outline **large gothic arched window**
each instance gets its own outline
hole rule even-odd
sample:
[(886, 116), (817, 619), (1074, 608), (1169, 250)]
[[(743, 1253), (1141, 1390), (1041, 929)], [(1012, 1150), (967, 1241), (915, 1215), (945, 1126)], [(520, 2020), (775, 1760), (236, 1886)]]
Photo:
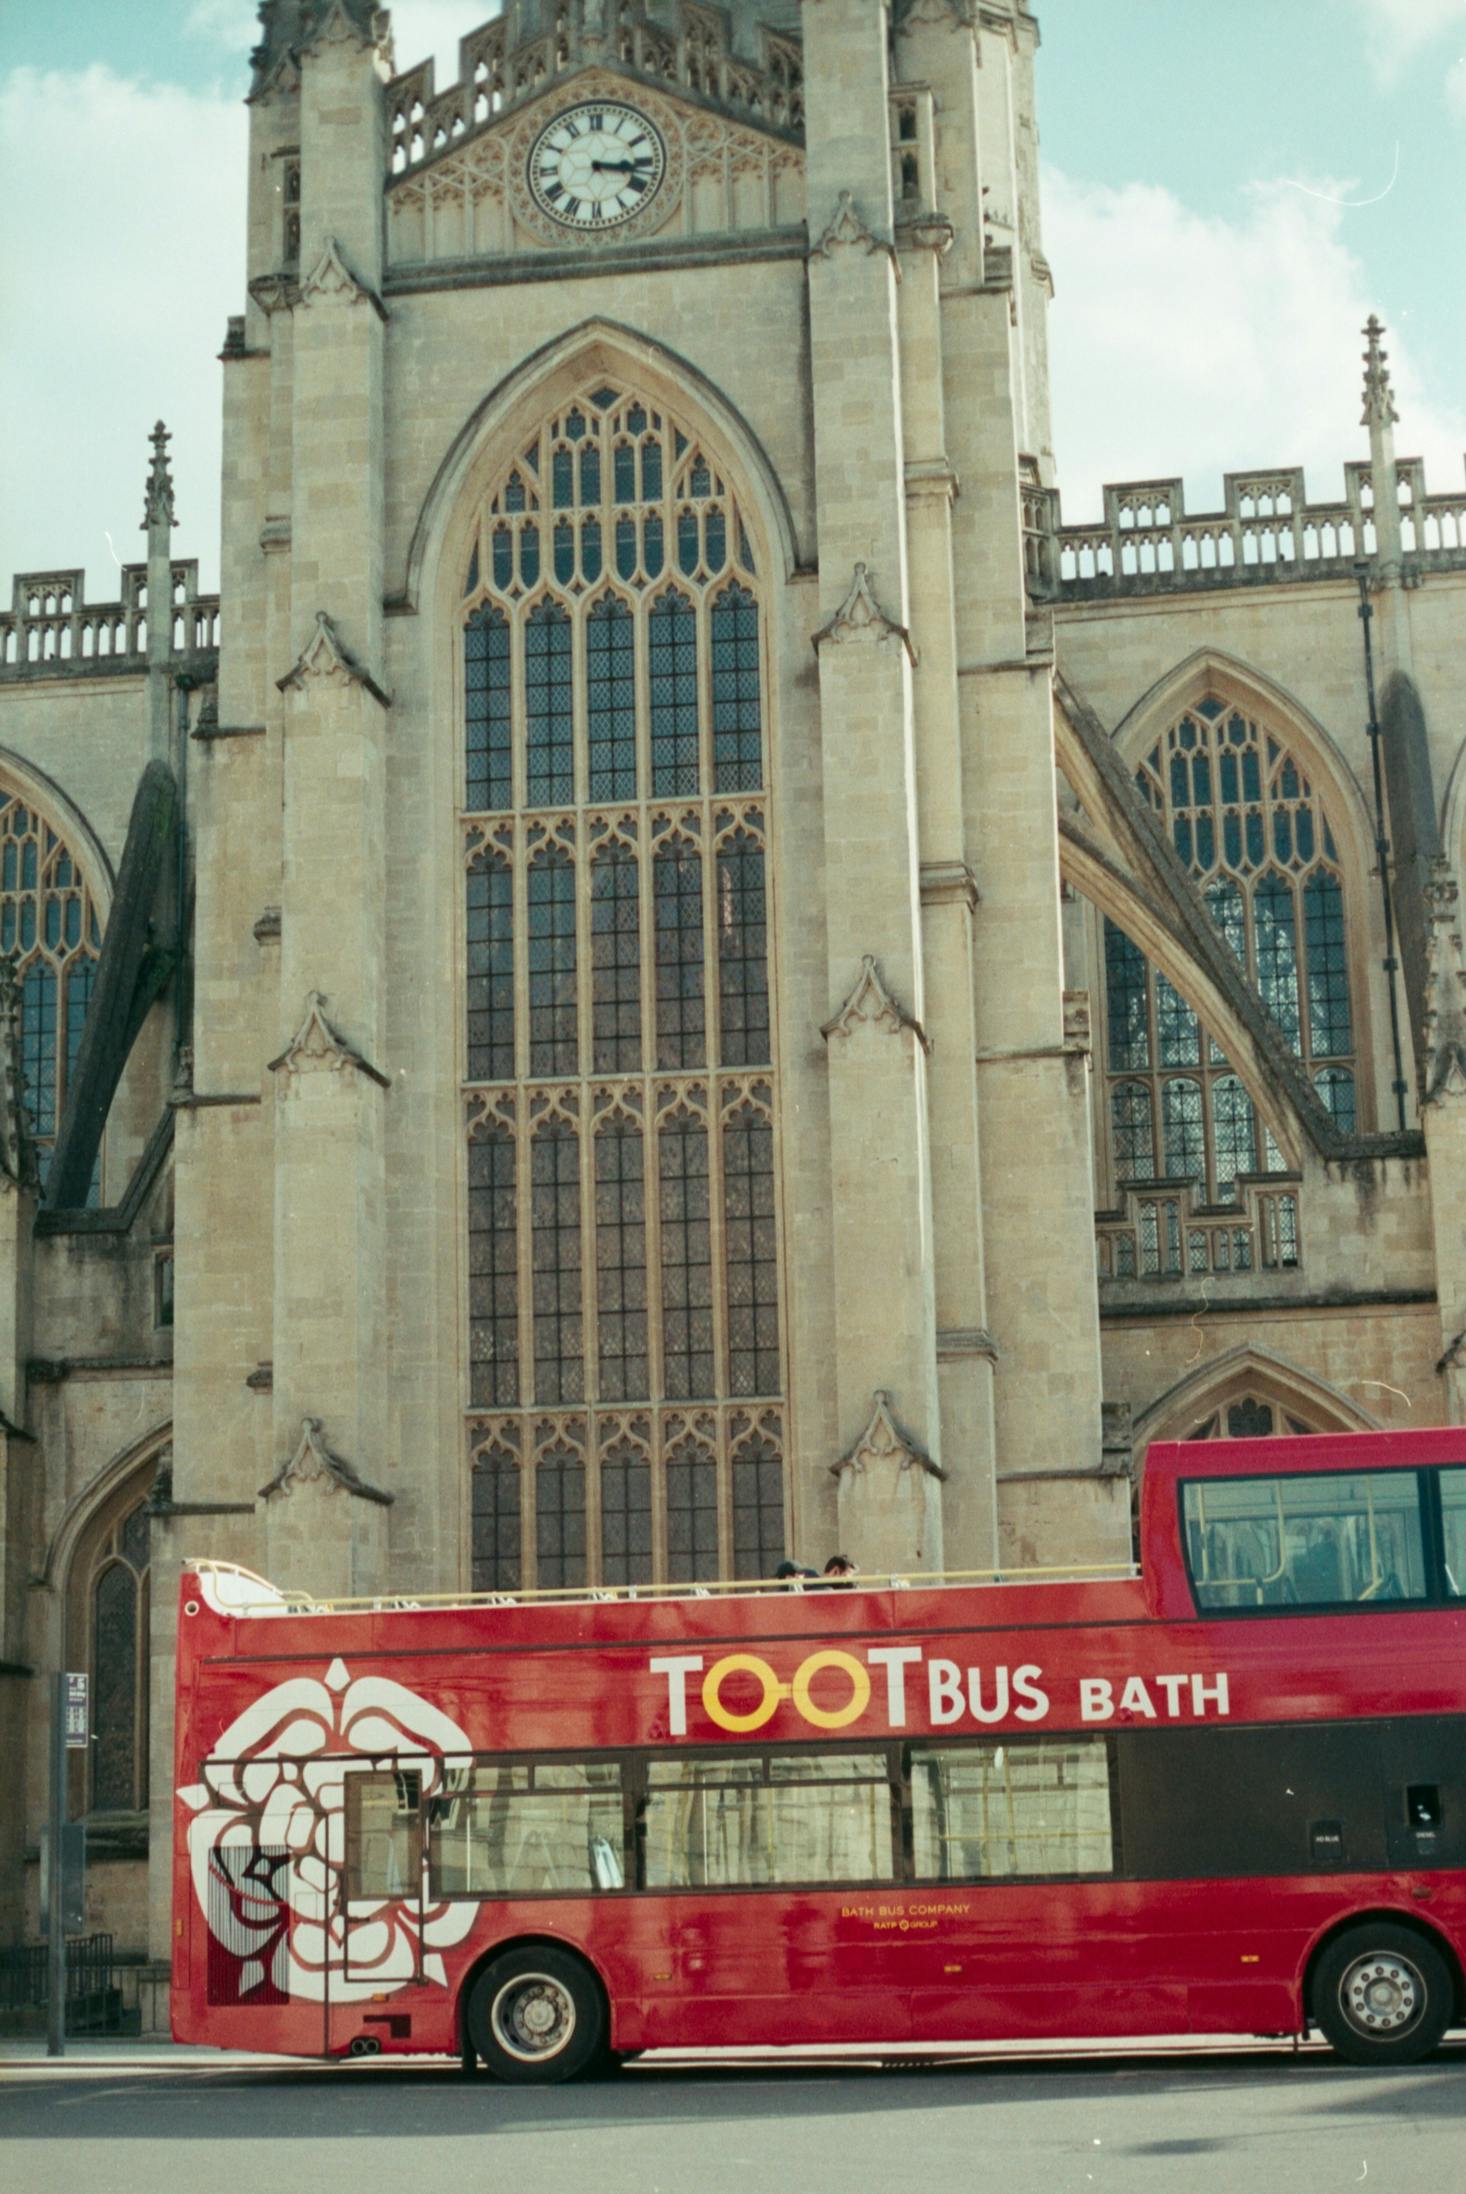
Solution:
[(768, 902), (768, 741), (760, 574), (748, 522), (719, 459), (690, 424), (619, 384), (590, 380), (518, 448), (486, 501), (465, 566), (463, 628), (469, 1392), (475, 1584), (487, 1590), (770, 1573), (784, 1546), (784, 1447)]
[(42, 1174), (46, 1173), (92, 993), (101, 941), (96, 906), (70, 847), (29, 801), (0, 785), (0, 954), (12, 960), (19, 989), (21, 1058), (26, 1108)]
[[(1341, 863), (1326, 812), (1309, 780), (1279, 737), (1237, 707), (1209, 694), (1174, 721), (1143, 760), (1136, 779), (1199, 887), (1213, 919), (1341, 1129), (1356, 1125), (1354, 1037)], [(1108, 1154), (1114, 1183), (1191, 1180), (1200, 1201), (1224, 1205), (1236, 1201), (1239, 1177), (1281, 1168), (1277, 1146), (1234, 1067), (1179, 994), (1120, 927), (1106, 919), (1104, 936)]]

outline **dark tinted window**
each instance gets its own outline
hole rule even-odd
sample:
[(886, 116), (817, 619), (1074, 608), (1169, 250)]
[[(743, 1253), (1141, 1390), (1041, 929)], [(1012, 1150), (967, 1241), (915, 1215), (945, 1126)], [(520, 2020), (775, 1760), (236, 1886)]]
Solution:
[(1182, 1489), (1185, 1547), (1199, 1610), (1395, 1603), (1429, 1598), (1417, 1473), (1397, 1471), (1337, 1473), (1186, 1482)]

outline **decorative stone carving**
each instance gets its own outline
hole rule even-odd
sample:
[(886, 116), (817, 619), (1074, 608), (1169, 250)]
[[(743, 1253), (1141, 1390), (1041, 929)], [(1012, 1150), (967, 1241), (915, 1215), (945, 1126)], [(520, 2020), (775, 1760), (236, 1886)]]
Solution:
[(281, 1464), (273, 1478), (259, 1490), (260, 1498), (287, 1497), (299, 1486), (313, 1485), (328, 1495), (340, 1490), (380, 1505), (392, 1505), (395, 1497), (364, 1480), (351, 1463), (331, 1450), (324, 1440), (321, 1419), (307, 1416), (302, 1421), (301, 1438), (293, 1454)]
[(175, 523), (175, 503), (173, 485), (167, 455), (167, 445), (171, 437), (163, 421), (158, 419), (150, 437), (153, 451), (148, 478), (145, 487), (145, 510), (141, 530), (145, 531), (157, 523), (170, 527)]
[(1364, 355), (1364, 398), (1361, 424), (1369, 427), (1397, 423), (1398, 415), (1393, 406), (1391, 385), (1387, 364), (1388, 353), (1382, 348), (1379, 340), (1384, 330), (1376, 315), (1371, 314), (1363, 331), (1368, 342)]
[(390, 19), (388, 11), (376, 5), (374, 0), (327, 0), (325, 5), (315, 0), (314, 22), (309, 24), (295, 49), (300, 57), (326, 46), (349, 44), (359, 48), (376, 46), (383, 50), (383, 58), (391, 65)]
[(896, 27), (898, 31), (925, 26), (943, 27), (954, 30), (974, 30), (977, 26), (977, 17), (971, 0), (904, 0), (904, 6), (898, 1)]
[(851, 191), (841, 190), (835, 213), (816, 242), (810, 248), (808, 257), (811, 262), (820, 257), (830, 259), (838, 249), (864, 246), (865, 254), (884, 253), (889, 257), (898, 282), (901, 274), (898, 254), (893, 240), (871, 229), (856, 206)]
[(361, 685), (384, 707), (391, 706), (389, 698), (368, 672), (357, 663), (344, 647), (326, 611), (317, 611), (315, 633), (291, 670), (277, 681), (277, 689), (303, 691), (310, 680), (323, 679)]
[(310, 1071), (360, 1072), (384, 1088), (390, 1087), (389, 1079), (374, 1066), (332, 1026), (325, 1013), (326, 997), (314, 990), (308, 996), (304, 1019), (283, 1052), (269, 1063), (270, 1071), (284, 1073), (288, 1078)]
[(918, 1021), (884, 987), (874, 955), (862, 955), (862, 972), (854, 987), (837, 1013), (821, 1027), (821, 1034), (826, 1038), (851, 1036), (857, 1023), (869, 1023), (897, 1035), (905, 1028), (912, 1032), (924, 1051), (931, 1052), (931, 1041)]
[(894, 641), (904, 647), (913, 665), (918, 660), (908, 629), (892, 620), (881, 608), (872, 591), (867, 564), (857, 561), (850, 588), (834, 615), (812, 638), (816, 650), (828, 642), (842, 644), (853, 640), (870, 639), (882, 647)]
[(312, 269), (299, 286), (298, 302), (308, 308), (315, 299), (341, 299), (352, 305), (365, 301), (372, 305), (384, 321), (388, 317), (385, 306), (375, 292), (357, 280), (342, 258), (339, 245), (334, 238), (328, 238), (325, 248)]
[(170, 1100), (175, 1104), (186, 1104), (194, 1097), (194, 1050), (191, 1045), (179, 1045)]
[(1425, 892), (1429, 922), (1423, 1028), (1426, 1065), (1426, 1084), (1422, 1102), (1427, 1105), (1466, 1094), (1466, 966), (1458, 886), (1444, 858), (1437, 858)]
[(862, 1433), (843, 1457), (830, 1468), (836, 1478), (847, 1472), (858, 1476), (883, 1463), (893, 1463), (898, 1473), (918, 1468), (938, 1480), (945, 1480), (948, 1473), (899, 1428), (890, 1411), (887, 1390), (875, 1390), (872, 1413)]

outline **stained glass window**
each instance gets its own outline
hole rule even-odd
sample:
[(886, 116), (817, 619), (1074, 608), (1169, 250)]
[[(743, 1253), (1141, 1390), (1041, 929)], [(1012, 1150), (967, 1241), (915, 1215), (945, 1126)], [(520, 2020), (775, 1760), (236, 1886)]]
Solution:
[(659, 1138), (659, 1161), (665, 1389), (671, 1400), (710, 1395), (715, 1391), (713, 1339), (713, 1288), (710, 1225), (711, 1211), (707, 1128), (694, 1119), (674, 1119), (663, 1126)]
[[(43, 1180), (47, 1171), (90, 1004), (102, 934), (94, 900), (66, 843), (34, 807), (0, 787), (0, 955), (13, 956), (20, 994), (20, 1035), (25, 1107)], [(100, 1170), (86, 1201), (96, 1203), (100, 1193)]]
[(716, 1464), (710, 1453), (685, 1449), (669, 1456), (665, 1465), (669, 1565), (676, 1576), (693, 1581), (717, 1576), (719, 1568)]
[(515, 1456), (493, 1447), (477, 1459), (472, 1470), (472, 1505), (471, 1528), (473, 1572), (477, 1589), (492, 1591), (517, 1591), (521, 1585), (521, 1472)]
[(470, 1391), (475, 1404), (512, 1408), (519, 1400), (519, 1288), (515, 1142), (506, 1127), (499, 1125), (471, 1139), (468, 1154), (468, 1204)]
[(600, 1471), (602, 1531), (601, 1576), (606, 1584), (632, 1584), (649, 1581), (653, 1574), (653, 1514), (651, 1466), (645, 1454), (627, 1442), (616, 1443), (602, 1456)]
[(706, 1058), (706, 1012), (702, 857), (695, 847), (677, 839), (656, 854), (654, 890), (656, 933), (656, 1057), (658, 1066), (665, 1069), (700, 1067)]
[(757, 1437), (739, 1447), (733, 1461), (733, 1518), (735, 1575), (748, 1579), (771, 1576), (784, 1558), (785, 1539), (782, 1456), (775, 1445)]
[(585, 1469), (581, 1457), (567, 1447), (555, 1446), (538, 1461), (535, 1489), (536, 1511), (537, 1582), (541, 1588), (578, 1586), (586, 1582), (586, 1506)]
[(463, 563), (462, 648), (464, 768), (469, 1447), (474, 1473), (474, 1575), (488, 1588), (730, 1573), (782, 1545), (785, 1447), (778, 1228), (777, 1085), (770, 975), (765, 636), (750, 515), (725, 464), (659, 402), (595, 378), (519, 440), (484, 503)]
[(105, 1513), (101, 1525), (78, 1547), (78, 1564), (85, 1572), (81, 1587), (87, 1603), (92, 1733), (87, 1804), (92, 1813), (140, 1811), (147, 1803), (150, 1524), (147, 1500), (134, 1494), (120, 1496), (125, 1505)]
[(532, 1293), (536, 1398), (546, 1403), (579, 1402), (583, 1397), (579, 1138), (571, 1125), (554, 1119), (541, 1127), (532, 1144)]
[(635, 854), (624, 845), (612, 844), (597, 854), (592, 865), (591, 901), (593, 1069), (596, 1074), (634, 1073), (641, 1065), (640, 949), (638, 871)]
[(612, 1120), (600, 1127), (595, 1142), (596, 1296), (600, 1397), (609, 1402), (644, 1399), (648, 1391), (647, 1250), (642, 1131), (633, 1120)]
[[(1201, 890), (1210, 916), (1340, 1127), (1352, 1131), (1357, 1112), (1344, 888), (1337, 848), (1325, 809), (1303, 769), (1278, 737), (1249, 715), (1212, 694), (1179, 717), (1145, 757), (1136, 781)], [(1109, 1158), (1114, 1182), (1162, 1178), (1193, 1180), (1201, 1201), (1234, 1202), (1240, 1176), (1282, 1169), (1277, 1143), (1221, 1046), (1203, 1032), (1193, 1009), (1113, 922), (1104, 924), (1106, 1064), (1109, 1071)]]

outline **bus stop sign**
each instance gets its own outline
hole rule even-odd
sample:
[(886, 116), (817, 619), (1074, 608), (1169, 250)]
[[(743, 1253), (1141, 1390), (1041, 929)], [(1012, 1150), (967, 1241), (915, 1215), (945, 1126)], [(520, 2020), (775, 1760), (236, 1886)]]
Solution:
[(65, 1740), (67, 1749), (86, 1749), (89, 1743), (89, 1718), (88, 1677), (86, 1673), (69, 1672), (66, 1677), (65, 1712)]

